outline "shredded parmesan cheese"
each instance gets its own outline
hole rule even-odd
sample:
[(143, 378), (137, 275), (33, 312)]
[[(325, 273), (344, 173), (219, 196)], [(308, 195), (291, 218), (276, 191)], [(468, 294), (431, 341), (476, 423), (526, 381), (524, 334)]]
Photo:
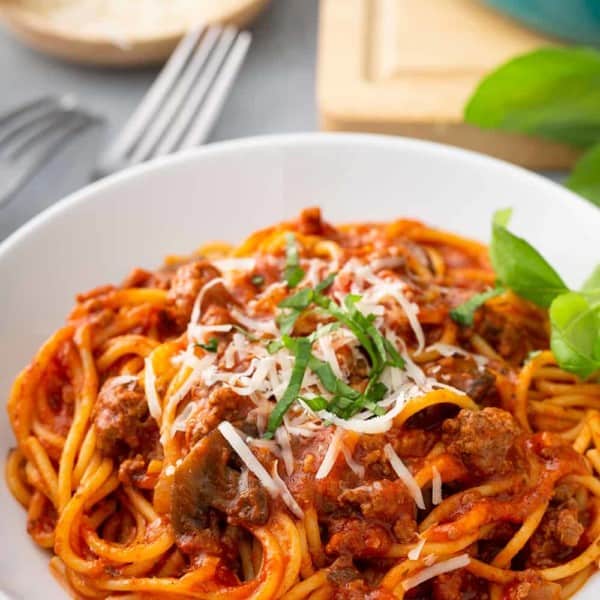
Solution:
[(156, 389), (156, 376), (153, 365), (153, 352), (147, 357), (145, 359), (145, 372), (144, 383), (146, 399), (147, 401), (150, 414), (158, 424), (160, 420), (162, 412), (161, 405)]
[(365, 473), (365, 469), (363, 465), (354, 460), (350, 451), (346, 445), (342, 443), (341, 451), (348, 466), (358, 477), (362, 479)]
[(278, 464), (275, 460), (272, 471), (273, 480), (278, 487), (281, 495), (281, 498), (288, 508), (298, 519), (304, 519), (304, 514), (301, 508), (279, 475), (277, 470)]
[(280, 333), (275, 323), (273, 318), (263, 319), (254, 319), (246, 315), (236, 308), (232, 308), (230, 311), (231, 316), (240, 324), (250, 330), (261, 333), (267, 333), (276, 336)]
[(393, 419), (404, 409), (405, 403), (404, 399), (398, 398), (394, 407), (389, 411), (383, 415), (367, 419), (360, 417), (360, 416), (348, 419), (341, 418), (336, 415), (325, 410), (319, 411), (317, 414), (322, 420), (331, 422), (341, 428), (359, 433), (370, 434), (384, 433), (390, 430), (393, 424)]
[(472, 357), (479, 367), (483, 367), (488, 362), (488, 358), (479, 354), (475, 354), (467, 351), (457, 346), (438, 342), (430, 345), (425, 349), (436, 351), (444, 357), (449, 357), (455, 354), (466, 357)]
[(174, 420), (171, 430), (171, 438), (178, 432), (185, 432), (187, 428), (187, 423), (189, 419), (197, 407), (197, 403), (193, 402), (189, 402), (181, 412)]
[(408, 552), (407, 556), (409, 560), (415, 561), (419, 559), (426, 542), (426, 540), (424, 537), (420, 537), (419, 542)]
[(343, 430), (338, 427), (332, 437), (331, 441), (315, 477), (317, 479), (324, 479), (329, 474), (335, 463), (343, 445), (342, 440)]
[(138, 379), (137, 375), (130, 375), (127, 374), (123, 375), (116, 376), (112, 378), (112, 384), (117, 385), (126, 385), (131, 387), (132, 385), (137, 383)]
[(289, 435), (285, 427), (281, 426), (275, 431), (275, 439), (279, 446), (284, 465), (288, 476), (292, 474), (294, 470), (294, 461), (291, 446)]
[(418, 508), (425, 509), (425, 505), (421, 489), (416, 481), (408, 469), (390, 444), (389, 443), (384, 446), (384, 452), (392, 467), (400, 479), (404, 484), (413, 498)]
[(402, 586), (404, 590), (408, 590), (414, 588), (422, 583), (439, 575), (445, 573), (465, 567), (470, 563), (470, 558), (468, 554), (463, 554), (438, 563), (424, 569), (417, 574), (404, 580)]
[(398, 267), (403, 265), (405, 261), (403, 257), (397, 256), (388, 256), (386, 257), (376, 258), (369, 263), (373, 271), (376, 271), (384, 269), (394, 269)]
[(214, 259), (211, 261), (214, 266), (221, 271), (250, 271), (254, 269), (256, 264), (256, 259), (249, 257), (251, 258), (230, 258)]
[(222, 421), (217, 428), (220, 432), (247, 467), (259, 480), (262, 485), (273, 497), (278, 497), (281, 491), (280, 488), (263, 466), (258, 460), (230, 422), (226, 421)]
[(204, 285), (198, 294), (194, 302), (190, 320), (190, 324), (196, 324), (201, 316), (202, 303), (205, 293), (211, 288), (220, 283), (221, 284), (225, 285), (225, 281), (222, 277), (218, 277), (211, 280)]

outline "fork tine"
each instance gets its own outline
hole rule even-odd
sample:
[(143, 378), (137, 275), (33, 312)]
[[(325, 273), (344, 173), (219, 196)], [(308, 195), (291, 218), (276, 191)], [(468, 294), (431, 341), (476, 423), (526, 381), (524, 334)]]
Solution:
[(73, 113), (63, 126), (47, 130), (41, 137), (35, 145), (30, 146), (28, 151), (22, 153), (11, 166), (10, 176), (2, 178), (0, 182), (0, 207), (6, 203), (10, 198), (45, 161), (50, 156), (68, 139), (91, 125), (99, 122), (98, 118), (81, 112)]
[(153, 154), (157, 156), (168, 154), (174, 150), (197, 113), (202, 102), (208, 94), (211, 86), (230, 50), (235, 38), (235, 32), (231, 29), (226, 29), (224, 34), (191, 93), (181, 111), (177, 114), (176, 118)]
[(13, 122), (15, 120), (19, 120), (30, 112), (34, 113), (41, 109), (46, 109), (52, 107), (56, 107), (59, 105), (60, 99), (53, 96), (44, 96), (44, 97), (37, 99), (15, 109), (12, 109), (0, 115), (0, 127)]
[(55, 130), (60, 129), (68, 124), (70, 120), (81, 114), (80, 111), (55, 109), (56, 110), (30, 123), (23, 127), (14, 135), (12, 140), (5, 144), (0, 154), (5, 158), (10, 159), (15, 159), (25, 152), (27, 152), (29, 147), (37, 143)]
[(102, 176), (109, 173), (119, 167), (135, 144), (178, 78), (180, 73), (185, 66), (189, 57), (194, 50), (204, 28), (195, 28), (189, 32), (177, 47), (153, 84), (116, 139), (102, 157), (97, 168), (96, 176)]
[(214, 125), (216, 120), (247, 54), (251, 40), (251, 33), (242, 31), (238, 36), (222, 68), (217, 76), (210, 92), (199, 115), (179, 146), (181, 150), (192, 148), (206, 141)]
[[(201, 42), (183, 71), (179, 80), (175, 85), (171, 93), (164, 104), (159, 110), (154, 121), (142, 138), (138, 145), (131, 153), (128, 163), (133, 164), (146, 160), (151, 154), (160, 139), (168, 129), (173, 119), (184, 104), (198, 76), (203, 70), (208, 59), (213, 57), (223, 45), (223, 41), (227, 42), (227, 33), (218, 28), (210, 28), (205, 34)], [(216, 49), (212, 52), (217, 42), (219, 42)]]
[(36, 109), (16, 116), (11, 121), (6, 123), (0, 136), (0, 155), (4, 155), (8, 154), (10, 146), (20, 145), (19, 141), (25, 139), (30, 135), (32, 131), (40, 130), (48, 123), (55, 121), (69, 110), (64, 108), (58, 102), (55, 104), (45, 104)]

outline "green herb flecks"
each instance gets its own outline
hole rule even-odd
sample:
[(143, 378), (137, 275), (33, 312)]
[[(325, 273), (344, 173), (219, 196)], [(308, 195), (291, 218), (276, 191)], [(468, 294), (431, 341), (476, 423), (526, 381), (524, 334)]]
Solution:
[(297, 243), (296, 239), (293, 233), (286, 233), (286, 260), (284, 272), (284, 278), (289, 288), (293, 288), (297, 286), (303, 278), (305, 273), (300, 266), (300, 261)]
[[(302, 383), (311, 355), (311, 345), (307, 338), (298, 338), (295, 342), (295, 359), (289, 383), (283, 395), (276, 404), (269, 417), (267, 428), (265, 437), (269, 438), (273, 437), (275, 431), (281, 424), (285, 414), (298, 397), (301, 389)], [(284, 337), (284, 344), (287, 339)]]
[[(315, 374), (323, 387), (332, 397), (328, 400), (322, 397), (301, 399), (313, 410), (326, 410), (342, 418), (349, 418), (361, 410), (368, 409), (378, 416), (386, 412), (378, 404), (385, 396), (388, 388), (378, 380), (387, 366), (403, 368), (405, 363), (399, 352), (387, 338), (381, 334), (374, 324), (375, 316), (363, 314), (356, 305), (362, 297), (348, 294), (342, 307), (324, 293), (334, 282), (335, 274), (331, 274), (314, 288), (304, 288), (289, 296), (279, 303), (280, 313), (277, 319), (282, 335), (281, 340), (273, 340), (267, 344), (267, 351), (273, 355), (284, 346), (295, 355), (295, 366), (300, 355), (302, 362), (306, 360), (304, 347), (308, 344), (309, 356), (306, 368)], [(330, 364), (315, 357), (310, 350), (312, 344), (322, 336), (340, 328), (342, 325), (353, 333), (368, 356), (371, 364), (368, 383), (363, 393), (358, 391), (336, 376)], [(334, 321), (321, 326), (307, 337), (297, 338), (291, 336), (297, 319), (308, 309), (321, 312)], [(296, 390), (291, 381), (284, 395), (285, 402), (277, 405), (287, 407), (285, 410), (279, 409), (273, 422), (280, 423), (286, 410), (291, 406), (289, 389)]]
[(476, 294), (460, 305), (450, 311), (451, 318), (457, 323), (462, 326), (472, 326), (474, 322), (474, 318), (475, 312), (489, 300), (505, 292), (505, 289), (501, 287), (496, 287), (481, 293)]
[(206, 343), (197, 343), (196, 345), (206, 351), (212, 353), (216, 353), (218, 348), (218, 342), (217, 338), (213, 337)]

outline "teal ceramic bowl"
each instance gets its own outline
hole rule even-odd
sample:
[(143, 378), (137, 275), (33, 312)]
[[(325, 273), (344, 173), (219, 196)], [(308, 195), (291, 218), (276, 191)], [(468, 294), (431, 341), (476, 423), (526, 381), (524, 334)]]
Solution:
[(536, 29), (568, 40), (578, 44), (600, 46), (600, 0), (485, 0), (488, 4)]

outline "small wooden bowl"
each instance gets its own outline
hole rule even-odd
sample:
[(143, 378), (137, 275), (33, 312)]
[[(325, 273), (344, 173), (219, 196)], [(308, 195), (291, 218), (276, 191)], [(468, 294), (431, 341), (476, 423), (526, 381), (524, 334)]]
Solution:
[[(266, 7), (270, 0), (198, 0), (199, 10), (192, 12), (187, 23), (172, 23), (169, 29), (150, 33), (137, 31), (135, 27), (123, 28), (123, 19), (135, 20), (135, 15), (130, 14), (117, 23), (114, 31), (120, 31), (118, 36), (111, 36), (101, 31), (85, 31), (85, 13), (79, 27), (76, 22), (58, 22), (49, 16), (54, 6), (65, 3), (58, 0), (2, 0), (0, 4), (0, 18), (13, 33), (30, 46), (42, 52), (76, 63), (113, 67), (128, 67), (157, 64), (164, 62), (187, 30), (201, 24), (221, 24), (244, 28)], [(78, 0), (85, 10), (85, 4), (98, 5), (98, 1)], [(92, 19), (91, 12), (87, 21)], [(168, 3), (174, 0), (163, 0)]]

